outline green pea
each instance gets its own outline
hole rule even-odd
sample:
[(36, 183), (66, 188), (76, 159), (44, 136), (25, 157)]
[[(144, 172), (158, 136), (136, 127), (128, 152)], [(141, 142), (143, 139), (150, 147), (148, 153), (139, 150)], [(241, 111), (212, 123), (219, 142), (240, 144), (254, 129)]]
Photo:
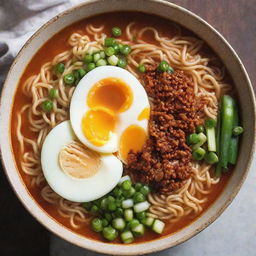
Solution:
[(115, 49), (113, 47), (109, 47), (105, 49), (105, 52), (107, 56), (111, 56), (115, 54)]
[(42, 109), (44, 112), (48, 112), (47, 113), (52, 111), (53, 109), (53, 102), (50, 100), (45, 100), (42, 104)]
[(167, 72), (169, 68), (169, 64), (165, 61), (161, 61), (157, 69), (159, 72)]
[(117, 66), (122, 67), (120, 68), (125, 68), (127, 66), (127, 62), (126, 59), (122, 58), (121, 57), (118, 61)]
[(137, 69), (138, 69), (139, 72), (144, 73), (146, 70), (146, 68), (144, 64), (140, 64)]
[(54, 88), (52, 88), (51, 90), (50, 88), (49, 95), (51, 99), (54, 99), (58, 97), (58, 90)]
[(115, 38), (106, 38), (104, 41), (104, 46), (108, 47), (113, 46), (113, 44), (117, 43), (116, 42)]
[(112, 33), (114, 37), (118, 37), (121, 36), (122, 32), (120, 28), (118, 27), (113, 27), (112, 29)]
[(93, 61), (93, 56), (90, 54), (86, 54), (84, 57), (84, 59), (85, 63), (89, 64), (90, 63)]
[(91, 225), (92, 229), (96, 232), (101, 232), (103, 229), (102, 220), (98, 218), (94, 218), (91, 222)]
[(118, 236), (118, 232), (113, 227), (109, 226), (108, 226), (104, 228), (102, 233), (104, 238), (110, 241), (112, 241)]
[(72, 85), (75, 81), (75, 76), (72, 74), (69, 74), (65, 75), (63, 79), (64, 79), (65, 84), (70, 85)]
[(65, 65), (63, 63), (59, 63), (55, 65), (55, 72), (61, 74), (63, 73), (65, 69)]
[(95, 63), (88, 63), (86, 70), (88, 72), (96, 68), (96, 67)]
[(123, 45), (121, 49), (120, 50), (121, 53), (126, 56), (131, 52), (131, 47), (128, 45)]

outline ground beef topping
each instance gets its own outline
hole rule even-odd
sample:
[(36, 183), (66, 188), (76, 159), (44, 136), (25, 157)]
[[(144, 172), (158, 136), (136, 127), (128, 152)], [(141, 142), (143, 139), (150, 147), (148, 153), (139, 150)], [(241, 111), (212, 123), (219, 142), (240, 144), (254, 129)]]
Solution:
[(176, 71), (172, 74), (166, 72), (160, 73), (154, 69), (150, 69), (143, 76), (144, 85), (148, 95), (152, 101), (149, 125), (149, 136), (141, 152), (129, 152), (127, 164), (127, 172), (133, 176), (135, 180), (149, 184), (158, 192), (166, 194), (179, 189), (190, 176), (192, 171), (191, 162), (192, 156), (190, 147), (186, 143), (186, 136), (195, 131), (195, 127), (201, 123), (201, 117), (203, 108), (204, 100), (195, 96), (193, 82), (181, 71)]

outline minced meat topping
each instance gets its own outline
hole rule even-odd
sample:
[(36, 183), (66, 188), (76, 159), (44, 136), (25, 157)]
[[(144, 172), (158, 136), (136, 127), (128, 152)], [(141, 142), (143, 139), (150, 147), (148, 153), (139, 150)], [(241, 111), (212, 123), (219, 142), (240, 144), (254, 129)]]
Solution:
[(196, 97), (194, 91), (194, 86), (191, 80), (181, 71), (175, 71), (172, 75), (166, 72), (160, 73), (155, 70), (149, 69), (143, 76), (144, 85), (148, 95), (151, 99), (151, 110), (149, 124), (149, 136), (141, 152), (136, 152), (130, 151), (128, 155), (127, 168), (128, 173), (137, 181), (149, 184), (158, 192), (166, 194), (179, 189), (191, 175), (192, 168), (191, 164), (192, 156), (190, 147), (186, 143), (186, 136), (195, 131), (195, 127), (202, 122), (200, 117), (203, 111), (204, 99)]

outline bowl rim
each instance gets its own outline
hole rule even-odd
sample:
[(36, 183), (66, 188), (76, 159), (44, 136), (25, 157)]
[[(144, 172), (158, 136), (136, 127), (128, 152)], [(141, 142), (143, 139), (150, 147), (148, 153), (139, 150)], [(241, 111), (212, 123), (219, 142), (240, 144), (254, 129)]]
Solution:
[[(3, 154), (4, 149), (1, 143), (0, 146), (0, 158), (6, 176), (14, 192), (22, 204), (33, 217), (47, 229), (61, 238), (78, 246), (101, 253), (105, 253), (115, 255), (138, 255), (155, 252), (175, 246), (186, 241), (203, 230), (215, 221), (231, 203), (241, 188), (247, 176), (251, 166), (255, 149), (255, 137), (254, 139), (251, 151), (249, 155), (249, 160), (244, 169), (245, 170), (241, 180), (238, 183), (238, 185), (222, 205), (219, 210), (214, 213), (212, 217), (202, 224), (199, 227), (189, 234), (184, 236), (180, 239), (171, 243), (166, 241), (164, 245), (156, 248), (152, 247), (143, 247), (143, 251), (141, 245), (147, 244), (170, 237), (172, 235), (168, 235), (156, 240), (130, 245), (129, 246), (120, 244), (109, 244), (112, 246), (116, 247), (115, 251), (97, 248), (96, 246), (90, 246), (89, 243), (91, 239), (86, 238), (88, 242), (86, 245), (72, 237), (67, 238), (61, 233), (57, 233), (54, 227), (40, 219), (40, 214), (37, 214), (36, 212), (29, 208), (23, 197), (15, 186), (15, 182), (12, 179), (11, 175), (9, 175)], [(229, 50), (240, 66), (240, 70), (245, 77), (247, 83), (247, 87), (253, 103), (252, 110), (253, 108), (253, 130), (256, 131), (256, 108), (255, 97), (251, 82), (247, 72), (242, 62), (236, 52), (224, 37), (211, 25), (199, 16), (185, 8), (173, 3), (162, 0), (146, 0), (149, 2), (153, 2), (157, 4), (168, 6), (188, 15), (195, 19), (213, 32)], [(13, 68), (23, 53), (23, 52), (40, 33), (54, 22), (81, 7), (103, 2), (106, 0), (88, 0), (88, 1), (75, 5), (61, 12), (46, 22), (30, 37), (19, 51), (14, 60), (9, 70), (2, 88), (0, 103), (0, 127), (9, 120), (2, 121), (2, 115), (3, 95), (5, 95), (6, 87), (9, 82)], [(41, 208), (29, 192), (18, 172), (16, 164), (15, 163), (16, 169), (15, 171), (21, 181), (22, 185), (25, 189), (28, 197), (36, 203), (41, 212), (49, 219), (53, 218)], [(135, 251), (130, 252), (124, 249), (126, 247), (137, 247), (140, 246), (140, 251), (134, 252)], [(74, 235), (82, 236), (74, 232), (70, 229), (64, 226), (65, 230)], [(63, 227), (62, 224), (53, 219), (56, 224)], [(8, 141), (10, 147), (10, 131), (8, 131), (9, 136)], [(106, 243), (96, 241), (98, 245)], [(15, 89), (12, 96), (12, 98), (15, 94)], [(160, 16), (158, 13), (154, 15)], [(25, 71), (23, 70), (21, 74)]]

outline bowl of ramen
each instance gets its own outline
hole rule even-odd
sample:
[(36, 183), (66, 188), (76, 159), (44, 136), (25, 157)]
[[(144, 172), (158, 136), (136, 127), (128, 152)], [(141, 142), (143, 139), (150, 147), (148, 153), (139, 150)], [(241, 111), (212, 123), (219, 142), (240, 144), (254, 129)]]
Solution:
[(18, 197), (31, 214), (49, 230), (66, 240), (84, 248), (113, 255), (137, 255), (156, 251), (174, 246), (192, 237), (213, 222), (226, 208), (238, 192), (247, 174), (251, 162), (255, 141), (255, 99), (247, 73), (233, 49), (217, 31), (196, 15), (176, 5), (162, 1), (102, 1), (96, 0), (83, 3), (55, 17), (38, 30), (20, 51), (10, 70), (2, 92), (0, 119), (0, 136), (2, 160), (9, 180)]

